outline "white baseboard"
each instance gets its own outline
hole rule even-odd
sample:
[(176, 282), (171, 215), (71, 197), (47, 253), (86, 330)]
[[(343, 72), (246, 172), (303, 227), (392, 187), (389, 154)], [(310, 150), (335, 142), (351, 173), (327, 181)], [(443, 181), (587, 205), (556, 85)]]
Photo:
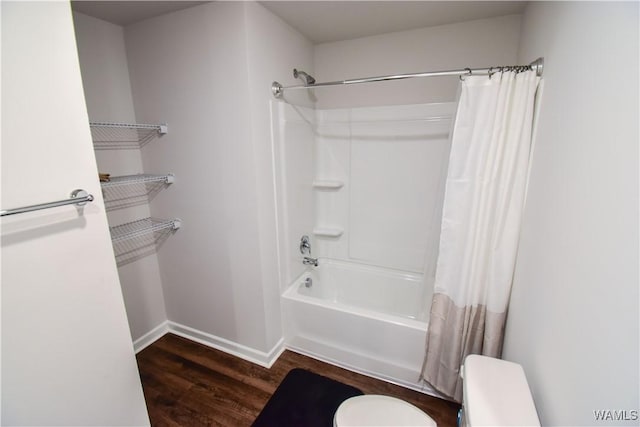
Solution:
[(136, 354), (138, 353), (166, 334), (169, 330), (168, 321), (165, 321), (133, 342), (134, 350)]
[(133, 342), (136, 354), (160, 338), (167, 333), (171, 333), (230, 354), (264, 367), (270, 368), (282, 353), (285, 349), (284, 344), (284, 338), (281, 338), (269, 352), (260, 351), (202, 331), (170, 321), (166, 321)]
[(197, 330), (193, 328), (169, 321), (169, 332), (185, 338), (222, 351), (267, 368), (270, 368), (284, 350), (284, 340), (282, 337), (268, 353), (253, 349), (249, 347)]

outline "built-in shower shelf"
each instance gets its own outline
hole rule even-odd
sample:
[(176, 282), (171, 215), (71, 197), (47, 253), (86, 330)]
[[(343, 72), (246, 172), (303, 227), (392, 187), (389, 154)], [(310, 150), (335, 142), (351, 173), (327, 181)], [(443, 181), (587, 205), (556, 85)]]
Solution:
[(324, 237), (339, 237), (343, 234), (344, 230), (342, 228), (334, 227), (318, 227), (313, 229), (313, 233), (315, 236)]
[(140, 148), (153, 139), (163, 135), (167, 133), (167, 124), (136, 124), (120, 123), (98, 122), (90, 122), (91, 133), (95, 149), (119, 149)]
[(117, 264), (121, 265), (127, 262), (139, 259), (155, 251), (158, 246), (171, 234), (181, 227), (181, 220), (177, 219), (171, 219), (167, 220), (149, 217), (109, 228)]
[(321, 190), (338, 190), (344, 186), (344, 184), (342, 181), (330, 180), (315, 180), (312, 185), (314, 189)]

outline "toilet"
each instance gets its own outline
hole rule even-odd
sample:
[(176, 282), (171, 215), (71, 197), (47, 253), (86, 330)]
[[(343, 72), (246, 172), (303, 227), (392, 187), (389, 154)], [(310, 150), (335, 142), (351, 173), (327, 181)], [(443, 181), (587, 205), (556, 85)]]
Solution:
[(462, 408), (459, 415), (459, 425), (464, 427), (487, 426), (541, 426), (522, 365), (516, 363), (479, 355), (468, 355), (465, 360), (461, 373), (463, 380), (463, 399)]
[(436, 422), (424, 412), (415, 406), (404, 401), (393, 397), (380, 395), (362, 395), (346, 399), (338, 408), (334, 416), (334, 427), (361, 426), (423, 426), (436, 427)]
[[(523, 369), (519, 364), (479, 355), (468, 355), (460, 372), (463, 379), (463, 399), (462, 408), (458, 415), (458, 426), (466, 427), (487, 426), (541, 426)], [(334, 413), (334, 427), (379, 426), (396, 426), (435, 427), (436, 423), (431, 417), (418, 408), (402, 400), (388, 396), (374, 395), (362, 395), (345, 400)]]

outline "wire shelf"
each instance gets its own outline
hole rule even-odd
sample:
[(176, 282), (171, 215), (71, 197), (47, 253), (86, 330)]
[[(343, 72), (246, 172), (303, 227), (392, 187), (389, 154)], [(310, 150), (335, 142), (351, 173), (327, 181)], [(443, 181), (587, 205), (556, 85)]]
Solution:
[(173, 174), (156, 175), (152, 174), (138, 174), (133, 175), (113, 177), (107, 182), (101, 182), (106, 209), (109, 211), (147, 203), (159, 192), (175, 182), (175, 178)]
[(159, 182), (169, 184), (173, 183), (175, 178), (173, 174), (168, 174), (159, 175), (149, 174), (139, 174), (123, 176), (111, 177), (109, 181), (100, 183), (103, 188), (109, 188), (133, 185), (137, 184)]
[(153, 139), (167, 133), (167, 124), (133, 124), (119, 123), (97, 122), (90, 122), (92, 137), (95, 149), (131, 149), (140, 148)]
[(110, 229), (116, 263), (120, 266), (139, 259), (156, 252), (156, 250), (163, 242), (181, 226), (181, 221), (177, 219), (166, 220), (150, 217), (112, 227)]
[(180, 220), (177, 219), (165, 220), (150, 217), (119, 225), (110, 228), (111, 235), (113, 244), (136, 238), (166, 229), (177, 230), (180, 226)]

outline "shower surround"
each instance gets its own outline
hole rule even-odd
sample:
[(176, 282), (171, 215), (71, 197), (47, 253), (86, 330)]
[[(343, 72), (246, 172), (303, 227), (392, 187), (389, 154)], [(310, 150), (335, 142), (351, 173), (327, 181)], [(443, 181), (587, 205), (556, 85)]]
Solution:
[[(439, 236), (444, 181), (449, 152), (449, 134), (455, 103), (425, 104), (326, 110), (316, 110), (278, 101), (272, 101), (273, 135), (278, 202), (279, 248), (285, 341), (288, 348), (373, 376), (429, 393), (434, 393), (418, 381), (423, 356)], [(319, 267), (303, 266), (299, 248), (301, 235), (311, 235), (312, 256), (319, 259)], [(304, 284), (311, 277), (311, 287)]]

